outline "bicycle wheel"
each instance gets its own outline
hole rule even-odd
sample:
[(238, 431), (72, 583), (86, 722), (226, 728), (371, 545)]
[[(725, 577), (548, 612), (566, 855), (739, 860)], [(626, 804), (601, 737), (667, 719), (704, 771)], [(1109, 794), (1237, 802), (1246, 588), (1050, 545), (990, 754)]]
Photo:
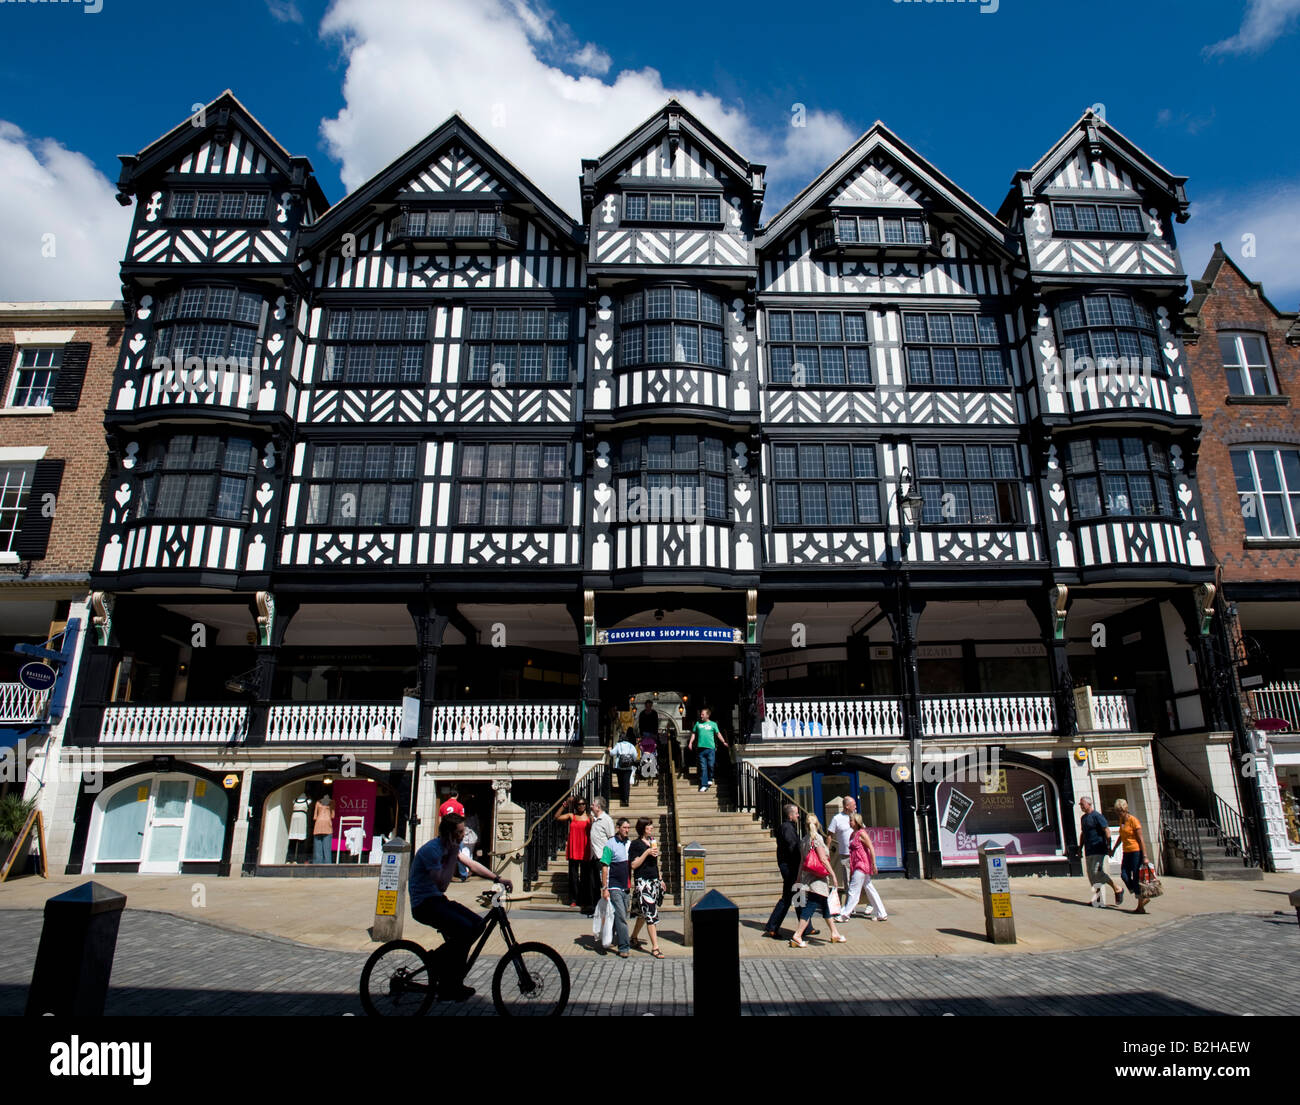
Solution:
[(413, 941), (395, 940), (384, 944), (371, 955), (363, 969), (360, 985), (361, 1003), (367, 1014), (374, 1017), (421, 1016), (427, 1012), (435, 997), (436, 985), (431, 972), (428, 955), (423, 947)]
[(502, 1016), (560, 1016), (566, 1007), (570, 991), (569, 973), (565, 962), (555, 950), (541, 943), (530, 942), (513, 945), (498, 962), (492, 981), (492, 996), (497, 1013)]

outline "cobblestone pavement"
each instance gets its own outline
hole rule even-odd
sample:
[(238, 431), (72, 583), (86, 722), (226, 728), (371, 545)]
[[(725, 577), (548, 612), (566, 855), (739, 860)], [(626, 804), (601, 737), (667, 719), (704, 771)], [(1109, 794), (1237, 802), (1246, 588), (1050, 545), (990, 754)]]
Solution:
[[(1212, 914), (1178, 920), (1099, 948), (1008, 957), (924, 956), (746, 959), (740, 962), (745, 1013), (760, 1015), (1059, 1015), (1080, 1012), (1140, 1015), (1300, 1015), (1300, 936), (1294, 916)], [(123, 915), (107, 1008), (109, 1015), (333, 1015), (362, 1013), (356, 991), (365, 954), (316, 949), (269, 938), (233, 933), (166, 914), (135, 910)], [(567, 960), (573, 982), (569, 1013), (577, 1015), (680, 1015), (690, 1013), (692, 970), (689, 958), (656, 961), (638, 953), (624, 961), (565, 940), (558, 928), (555, 943)], [(0, 910), (0, 1015), (22, 1014), (43, 918), (36, 910)], [(490, 976), (502, 944), (495, 935), (468, 980), (480, 993), (463, 1005), (436, 1004), (433, 1011), (448, 1015), (491, 1015)]]

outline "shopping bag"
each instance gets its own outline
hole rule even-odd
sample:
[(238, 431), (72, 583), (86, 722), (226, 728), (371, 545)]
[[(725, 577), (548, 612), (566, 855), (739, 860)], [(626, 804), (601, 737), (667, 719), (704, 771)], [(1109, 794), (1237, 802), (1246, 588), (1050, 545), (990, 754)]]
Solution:
[(831, 887), (827, 898), (828, 904), (828, 908), (832, 917), (838, 916), (841, 911), (840, 900), (837, 887)]
[(1138, 890), (1140, 898), (1144, 900), (1156, 898), (1163, 894), (1163, 888), (1153, 863), (1147, 861), (1142, 866), (1139, 872), (1139, 883)]
[(593, 918), (593, 935), (599, 938), (603, 947), (610, 947), (613, 942), (614, 912), (612, 902), (603, 898), (598, 901)]

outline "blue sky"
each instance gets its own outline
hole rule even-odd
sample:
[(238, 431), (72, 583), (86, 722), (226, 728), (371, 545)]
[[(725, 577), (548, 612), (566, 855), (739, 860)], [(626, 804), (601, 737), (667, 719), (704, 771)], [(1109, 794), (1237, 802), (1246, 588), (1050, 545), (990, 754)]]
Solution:
[[(1180, 232), (1186, 266), (1198, 276), (1218, 239), (1283, 309), (1300, 302), (1300, 149), (1292, 140), (1300, 0), (1094, 0), (1086, 5), (1032, 0), (933, 3), (864, 0), (848, 5), (658, 3), (628, 6), (501, 0), (234, 0), (218, 5), (136, 0), (93, 0), (83, 3), (0, 3), (0, 34), (8, 45), (0, 86), (0, 245), (9, 259), (0, 278), (0, 299), (114, 296), (129, 214), (111, 201), (120, 153), (137, 151), (229, 86), (287, 149), (311, 158), (327, 196), (335, 202), (457, 109), (567, 210), (576, 210), (579, 158), (598, 155), (675, 93), (747, 156), (769, 164), (768, 218), (878, 117), (985, 205), (996, 210), (1015, 170), (1028, 167), (1092, 104), (1104, 104), (1106, 118), (1173, 172), (1188, 176), (1195, 217)], [(806, 105), (807, 127), (790, 126), (793, 104)], [(1255, 257), (1242, 252), (1246, 234), (1254, 235)], [(57, 255), (40, 246), (54, 233)]]

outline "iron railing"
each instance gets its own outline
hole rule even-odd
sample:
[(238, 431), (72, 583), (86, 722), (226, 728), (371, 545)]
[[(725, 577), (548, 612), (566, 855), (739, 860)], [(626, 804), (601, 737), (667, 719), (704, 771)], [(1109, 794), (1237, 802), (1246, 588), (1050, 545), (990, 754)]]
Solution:
[(33, 690), (20, 683), (0, 683), (0, 723), (13, 723), (28, 724), (43, 720), (46, 704), (49, 694), (49, 690)]
[(610, 784), (608, 765), (603, 761), (594, 765), (577, 780), (567, 791), (539, 816), (534, 821), (522, 844), (525, 891), (531, 891), (540, 873), (567, 846), (569, 823), (557, 821), (555, 816), (565, 801), (582, 797), (590, 810), (593, 797), (599, 796), (608, 804)]
[(1199, 870), (1204, 867), (1204, 858), (1197, 816), (1193, 810), (1187, 809), (1163, 788), (1157, 788), (1161, 806), (1160, 817), (1162, 840), (1162, 849), (1167, 857), (1172, 849), (1182, 850)]
[(1214, 798), (1214, 813), (1218, 839), (1228, 856), (1241, 858), (1244, 867), (1253, 867), (1261, 865), (1240, 813), (1232, 807), (1216, 794)]

